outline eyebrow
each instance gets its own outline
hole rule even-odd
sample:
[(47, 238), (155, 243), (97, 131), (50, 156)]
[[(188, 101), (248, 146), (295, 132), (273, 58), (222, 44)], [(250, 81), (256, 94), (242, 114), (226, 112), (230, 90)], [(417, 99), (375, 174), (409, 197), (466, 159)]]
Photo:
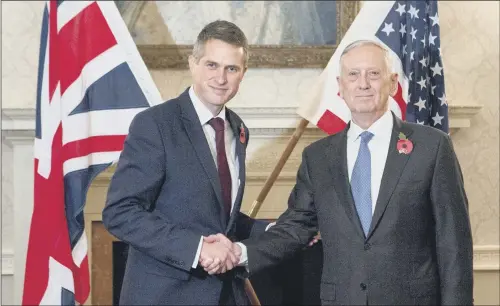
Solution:
[(368, 71), (382, 71), (385, 69), (375, 67), (371, 67), (366, 69), (354, 68), (346, 68), (344, 71), (348, 72), (355, 71), (367, 70)]
[[(239, 70), (243, 69), (242, 68), (241, 66), (234, 64), (230, 64), (232, 65), (227, 65), (223, 67), (226, 68), (235, 68)], [(216, 66), (221, 66), (221, 64), (215, 61), (211, 60), (206, 60), (206, 63), (212, 63), (218, 65)]]
[[(371, 70), (376, 69), (383, 70), (383, 68), (372, 66), (370, 67), (368, 67), (365, 69), (364, 70)], [(354, 67), (352, 68), (348, 68), (346, 69), (352, 70), (356, 69), (357, 70), (362, 70), (364, 69), (358, 67)]]

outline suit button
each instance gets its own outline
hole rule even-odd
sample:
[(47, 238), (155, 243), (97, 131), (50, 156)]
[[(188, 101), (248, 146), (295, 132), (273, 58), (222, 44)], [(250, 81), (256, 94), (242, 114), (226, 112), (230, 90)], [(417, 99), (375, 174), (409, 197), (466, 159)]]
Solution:
[(360, 283), (360, 287), (363, 291), (366, 290), (367, 287), (366, 284), (362, 283)]
[(369, 250), (371, 247), (372, 246), (368, 243), (367, 242), (364, 246), (364, 250)]

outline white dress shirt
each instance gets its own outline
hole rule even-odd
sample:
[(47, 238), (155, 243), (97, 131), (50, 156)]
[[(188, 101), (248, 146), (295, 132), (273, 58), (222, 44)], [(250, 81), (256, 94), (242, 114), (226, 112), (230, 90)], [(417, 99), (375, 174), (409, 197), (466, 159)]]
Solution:
[[(239, 176), (239, 162), (236, 153), (236, 140), (227, 118), (226, 120), (226, 110), (224, 106), (217, 116), (225, 120), (225, 145), (227, 160), (231, 176), (232, 185), (231, 188), (231, 212), (234, 206), (234, 202), (239, 188), (240, 181)], [(206, 107), (196, 95), (191, 85), (189, 92), (190, 97), (199, 119), (208, 142), (210, 150), (217, 168), (216, 134), (213, 128), (207, 122), (214, 117), (210, 110)], [(200, 240), (200, 241), (194, 261), (192, 265), (193, 268), (197, 268), (203, 240), (203, 235)]]
[[(366, 130), (374, 135), (368, 144), (371, 155), (371, 183), (372, 205), (372, 216), (375, 209), (375, 205), (378, 197), (381, 181), (385, 166), (391, 138), (393, 125), (392, 111), (388, 110)], [(359, 136), (364, 130), (352, 121), (350, 123), (350, 127), (347, 133), (347, 157), (349, 181), (351, 180), (352, 172), (358, 153), (360, 145), (360, 138)], [(248, 272), (248, 258), (246, 246), (244, 244), (237, 242), (237, 243), (242, 249), (239, 265), (245, 265)]]

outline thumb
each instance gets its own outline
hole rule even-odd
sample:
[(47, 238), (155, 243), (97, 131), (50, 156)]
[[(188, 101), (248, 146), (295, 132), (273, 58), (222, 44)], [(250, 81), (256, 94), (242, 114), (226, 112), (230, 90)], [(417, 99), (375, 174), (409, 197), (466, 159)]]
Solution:
[(233, 253), (238, 257), (240, 257), (242, 253), (242, 251), (240, 247), (237, 243), (233, 243), (232, 248)]
[(203, 237), (204, 242), (211, 243), (213, 243), (218, 241), (218, 237), (214, 235), (211, 235), (207, 237)]

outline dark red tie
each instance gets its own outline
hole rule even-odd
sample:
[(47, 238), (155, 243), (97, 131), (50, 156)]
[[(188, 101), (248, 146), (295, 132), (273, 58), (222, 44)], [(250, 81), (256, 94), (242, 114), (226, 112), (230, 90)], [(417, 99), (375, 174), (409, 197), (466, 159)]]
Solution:
[(220, 180), (222, 192), (222, 197), (227, 216), (229, 217), (231, 209), (231, 176), (227, 160), (225, 146), (225, 131), (224, 120), (218, 117), (217, 118), (213, 118), (208, 122), (214, 129), (216, 133), (216, 142), (217, 158), (218, 172)]

